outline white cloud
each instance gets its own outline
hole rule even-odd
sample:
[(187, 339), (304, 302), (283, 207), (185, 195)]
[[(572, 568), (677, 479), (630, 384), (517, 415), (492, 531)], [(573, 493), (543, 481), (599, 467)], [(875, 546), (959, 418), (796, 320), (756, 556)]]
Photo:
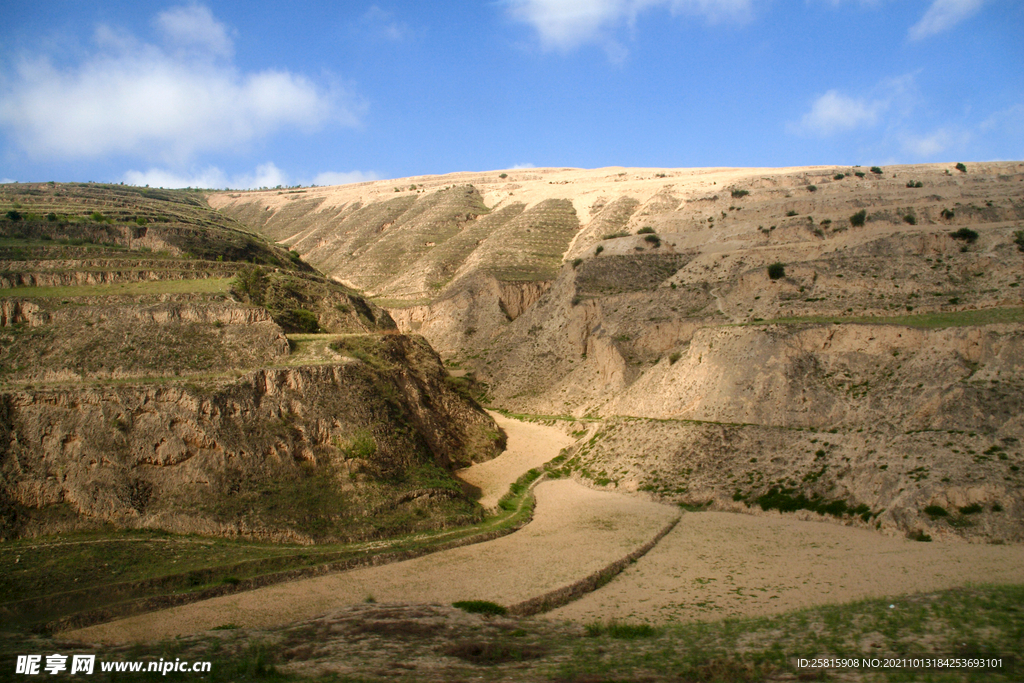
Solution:
[(826, 136), (876, 124), (880, 115), (887, 107), (886, 103), (880, 100), (869, 100), (862, 98), (853, 98), (842, 94), (835, 90), (830, 90), (816, 100), (808, 113), (803, 116), (799, 123), (791, 126), (791, 132), (804, 133), (821, 136)]
[(272, 161), (257, 166), (254, 173), (237, 175), (230, 177), (221, 169), (211, 166), (201, 170), (185, 174), (165, 169), (152, 168), (144, 172), (131, 170), (124, 174), (124, 182), (131, 185), (157, 187), (172, 189), (190, 187), (209, 189), (253, 189), (263, 187), (274, 187), (287, 184), (287, 177)]
[(232, 51), (226, 28), (204, 7), (194, 5), (162, 13), (156, 20), (169, 43), (190, 31), (192, 37), (185, 40), (187, 55), (144, 43), (101, 26), (95, 33), (96, 49), (79, 64), (69, 68), (57, 68), (46, 57), (21, 61), (0, 92), (0, 126), (32, 157), (84, 158), (120, 154), (154, 157), (181, 165), (199, 152), (236, 148), (286, 127), (314, 130), (330, 122), (356, 126), (359, 112), (340, 89), (324, 89), (303, 76), (284, 71), (240, 72), (225, 59)]
[(165, 39), (166, 44), (183, 51), (187, 50), (222, 57), (231, 57), (234, 51), (228, 28), (216, 20), (208, 8), (194, 4), (192, 5), (173, 8), (160, 13), (156, 18), (155, 23)]
[[(209, 189), (255, 189), (264, 187), (291, 186), (295, 183), (271, 161), (257, 166), (254, 172), (229, 176), (220, 168), (212, 166), (185, 173), (159, 168), (151, 168), (143, 172), (131, 170), (124, 174), (123, 181), (129, 185), (157, 187), (172, 189), (189, 187)], [(377, 172), (356, 170), (347, 172), (321, 172), (310, 182), (301, 181), (296, 184), (325, 186), (365, 182), (379, 179)]]
[(918, 23), (910, 28), (908, 35), (911, 40), (918, 40), (929, 37), (944, 31), (975, 14), (981, 7), (985, 0), (935, 0)]
[(0, 184), (5, 184), (16, 183), (17, 181), (12, 179), (4, 178), (0, 180)]
[(1018, 104), (996, 112), (983, 121), (979, 126), (980, 130), (987, 133), (992, 131), (1007, 132), (1014, 130), (1018, 132), (1024, 131), (1024, 104)]
[(919, 157), (933, 157), (946, 152), (961, 149), (969, 143), (971, 137), (969, 133), (942, 128), (926, 136), (904, 135), (901, 144), (904, 151)]
[(615, 48), (611, 54), (621, 53), (622, 48), (611, 38), (610, 32), (623, 25), (633, 25), (638, 14), (650, 8), (661, 7), (669, 9), (673, 14), (691, 14), (701, 16), (712, 22), (725, 21), (744, 21), (751, 17), (754, 0), (510, 0), (509, 11), (513, 18), (531, 25), (536, 30), (542, 46), (546, 49), (570, 50), (586, 43), (597, 43)]
[(361, 18), (361, 23), (374, 34), (394, 42), (399, 42), (407, 38), (411, 34), (408, 25), (395, 20), (393, 13), (382, 9), (373, 4)]
[(526, 162), (524, 163), (519, 163), (512, 166), (509, 170), (517, 170), (532, 169), (536, 166), (532, 163)]
[(366, 172), (358, 171), (340, 172), (322, 172), (315, 177), (312, 183), (313, 185), (324, 186), (340, 185), (365, 182), (371, 181), (379, 179), (378, 174), (372, 171)]
[(884, 121), (889, 124), (908, 117), (917, 104), (919, 98), (915, 81), (917, 72), (883, 80), (863, 96), (851, 96), (834, 89), (828, 91), (816, 99), (807, 113), (798, 122), (787, 124), (787, 131), (793, 134), (824, 137), (878, 125)]

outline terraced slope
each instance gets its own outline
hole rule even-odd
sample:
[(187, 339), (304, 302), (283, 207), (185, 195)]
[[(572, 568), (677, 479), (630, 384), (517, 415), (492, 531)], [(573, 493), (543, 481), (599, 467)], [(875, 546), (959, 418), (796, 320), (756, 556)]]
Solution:
[[(332, 250), (330, 239), (351, 240), (345, 222), (332, 223), (329, 206), (426, 206), (455, 187), (479, 197), (490, 216), (523, 206), (518, 218), (493, 231), (470, 255), (449, 256), (438, 242), (416, 262), (455, 276), (435, 288), (375, 289), (402, 329), (421, 332), (452, 366), (486, 388), (492, 406), (525, 413), (604, 418), (567, 468), (598, 486), (652, 492), (666, 499), (727, 509), (801, 509), (902, 535), (1024, 540), (1022, 420), (1024, 385), (1024, 163), (985, 164), (771, 169), (534, 169), (407, 179), (305, 191), (319, 203), (305, 218), (319, 230), (318, 258), (339, 258), (334, 274), (343, 280), (375, 267), (379, 247), (405, 229), (399, 217), (385, 228), (378, 247)], [(285, 229), (285, 194), (211, 195), (211, 204), (236, 217), (249, 210), (266, 217), (273, 234), (305, 253), (304, 234)], [(508, 253), (518, 248), (526, 260), (535, 231), (565, 244), (560, 270), (503, 271), (492, 264), (517, 263)], [(572, 206), (576, 232), (556, 230), (530, 212)]]
[(483, 514), (450, 473), (497, 452), (501, 434), (490, 418), (448, 378), (435, 353), (423, 339), (398, 335), (388, 314), (350, 289), (323, 277), (301, 259), (210, 209), (197, 193), (76, 184), (12, 185), (0, 189), (0, 537), (8, 538), (103, 527), (146, 528), (304, 542), (371, 538), (477, 520)]

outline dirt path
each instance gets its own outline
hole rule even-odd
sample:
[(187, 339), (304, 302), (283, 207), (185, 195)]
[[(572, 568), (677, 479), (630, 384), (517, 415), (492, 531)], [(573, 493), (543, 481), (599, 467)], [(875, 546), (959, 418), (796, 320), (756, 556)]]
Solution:
[(552, 618), (585, 622), (614, 619), (651, 622), (713, 620), (731, 616), (767, 615), (811, 606), (950, 588), (973, 583), (1024, 583), (1024, 546), (954, 543), (922, 543), (824, 522), (800, 521), (787, 517), (704, 512), (687, 514), (657, 546), (604, 587), (548, 614)]
[[(509, 606), (569, 585), (602, 569), (648, 542), (680, 514), (677, 508), (619, 494), (590, 490), (570, 480), (542, 481), (536, 488), (537, 505), (533, 521), (516, 533), (488, 542), (444, 551), (405, 562), (366, 568), (273, 586), (116, 621), (62, 634), (70, 639), (92, 643), (155, 641), (230, 624), (242, 627), (273, 627), (322, 614), (340, 606), (361, 603), (371, 597), (379, 603), (450, 603), (458, 600), (483, 599)], [(500, 482), (513, 480), (538, 457), (541, 463), (555, 456), (566, 438), (557, 429), (502, 420), (508, 433), (510, 461), (521, 464), (491, 468), (492, 475), (479, 477), (493, 496)], [(544, 444), (544, 454), (532, 453), (522, 443), (527, 438), (532, 445)]]
[(484, 463), (475, 464), (456, 473), (463, 480), (481, 489), (483, 495), (479, 501), (485, 509), (495, 509), (500, 499), (519, 476), (531, 469), (542, 465), (558, 455), (559, 451), (572, 443), (572, 438), (556, 429), (542, 425), (514, 420), (489, 411), (490, 415), (508, 436), (507, 448), (500, 456)]

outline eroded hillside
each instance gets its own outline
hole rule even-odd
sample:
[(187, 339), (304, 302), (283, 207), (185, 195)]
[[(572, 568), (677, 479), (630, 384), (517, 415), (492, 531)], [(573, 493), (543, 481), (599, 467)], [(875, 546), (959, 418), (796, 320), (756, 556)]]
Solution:
[(7, 538), (109, 526), (307, 542), (376, 537), (476, 520), (482, 512), (452, 476), (452, 470), (495, 455), (500, 444), (500, 430), (448, 375), (436, 354), (422, 338), (400, 335), (388, 313), (350, 289), (324, 278), (299, 258), (210, 209), (195, 193), (90, 185), (4, 185), (0, 201), (0, 536)]
[(778, 169), (535, 169), (416, 178), (331, 188), (211, 195), (211, 205), (298, 251), (329, 275), (373, 294), (404, 330), (422, 333), (450, 364), (487, 385), (491, 405), (513, 411), (576, 417), (589, 432), (563, 470), (597, 485), (648, 491), (670, 500), (728, 508), (805, 510), (904, 534), (1024, 540), (1022, 389), (1024, 385), (1024, 163)]

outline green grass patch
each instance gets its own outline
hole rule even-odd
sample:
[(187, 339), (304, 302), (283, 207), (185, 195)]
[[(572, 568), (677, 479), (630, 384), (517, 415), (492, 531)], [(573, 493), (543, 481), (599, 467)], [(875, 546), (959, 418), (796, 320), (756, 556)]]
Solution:
[(616, 639), (631, 640), (656, 637), (660, 630), (648, 624), (635, 624), (612, 621), (607, 623), (597, 622), (585, 625), (585, 631), (589, 637), (609, 636)]
[(40, 298), (62, 298), (108, 296), (133, 296), (190, 293), (228, 293), (232, 280), (228, 278), (206, 278), (200, 279), (148, 281), (92, 285), (57, 286), (51, 287), (19, 287), (3, 290), (5, 297)]
[(500, 509), (511, 512), (516, 509), (520, 504), (523, 494), (529, 489), (530, 485), (540, 477), (544, 472), (541, 468), (533, 468), (522, 475), (511, 485), (508, 492), (499, 501), (498, 505)]
[[(645, 624), (591, 624), (583, 628), (542, 619), (480, 618), (448, 621), (442, 629), (411, 611), (381, 611), (371, 626), (353, 617), (343, 622), (297, 624), (261, 633), (224, 625), (217, 633), (111, 650), (114, 659), (213, 661), (209, 680), (311, 680), (322, 681), (523, 680), (610, 683), (624, 681), (750, 682), (761, 681), (862, 680), (876, 682), (1019, 681), (1020, 636), (1024, 631), (1024, 586), (967, 586), (932, 593), (895, 595), (843, 604), (825, 605), (757, 618), (728, 618), (706, 622), (671, 623), (656, 628)], [(798, 668), (796, 658), (828, 657), (836, 659), (937, 656), (1003, 658), (1002, 668), (969, 671), (910, 670), (898, 668), (820, 669)], [(30, 652), (89, 653), (88, 649), (38, 636), (14, 634), (0, 641), (0, 658), (13, 663), (15, 655)], [(353, 653), (351, 635), (385, 637), (383, 653), (374, 645), (377, 658)], [(393, 662), (417, 662), (430, 660), (429, 676), (422, 669), (388, 666)], [(339, 652), (345, 652), (346, 675), (325, 674), (338, 660)], [(288, 661), (294, 665), (287, 675), (275, 667)]]
[(740, 325), (795, 324), (838, 324), (847, 323), (899, 325), (924, 329), (938, 329), (952, 327), (962, 327), (995, 324), (1010, 324), (1024, 322), (1024, 308), (1019, 307), (997, 308), (891, 316), (799, 316), (778, 318), (754, 323), (740, 323)]

